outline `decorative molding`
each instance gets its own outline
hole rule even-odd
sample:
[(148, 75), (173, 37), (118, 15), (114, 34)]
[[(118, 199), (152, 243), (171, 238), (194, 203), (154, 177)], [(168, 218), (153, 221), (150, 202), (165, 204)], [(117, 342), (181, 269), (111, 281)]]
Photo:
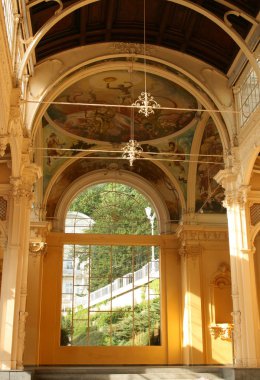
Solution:
[(223, 323), (219, 324), (213, 324), (209, 326), (210, 333), (214, 338), (215, 339), (219, 338), (222, 340), (228, 341), (232, 341), (233, 329), (234, 328), (233, 324), (226, 323)]
[(228, 231), (224, 231), (204, 230), (199, 230), (193, 229), (195, 230), (187, 230), (177, 231), (177, 234), (180, 240), (188, 242), (189, 241), (215, 241), (213, 240), (222, 241), (227, 241), (228, 237)]

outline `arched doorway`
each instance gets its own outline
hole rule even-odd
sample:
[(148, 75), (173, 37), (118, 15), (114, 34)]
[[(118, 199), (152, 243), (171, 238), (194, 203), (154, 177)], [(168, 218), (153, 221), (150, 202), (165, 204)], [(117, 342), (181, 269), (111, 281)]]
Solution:
[[(79, 193), (70, 204), (65, 215), (64, 232), (52, 232), (48, 239), (48, 254), (44, 260), (40, 350), (40, 364), (158, 364), (177, 363), (180, 359), (179, 300), (178, 288), (180, 288), (179, 263), (177, 252), (177, 243), (172, 235), (159, 235), (160, 220), (149, 198), (133, 187), (117, 182), (107, 182), (96, 184)], [(173, 273), (176, 279), (175, 283), (169, 283)]]

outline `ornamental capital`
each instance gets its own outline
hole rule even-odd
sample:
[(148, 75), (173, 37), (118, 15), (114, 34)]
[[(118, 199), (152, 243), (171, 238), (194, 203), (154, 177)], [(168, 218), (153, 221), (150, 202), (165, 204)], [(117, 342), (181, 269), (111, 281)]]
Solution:
[(231, 190), (226, 190), (225, 193), (225, 198), (223, 202), (223, 206), (226, 208), (228, 208), (233, 206), (236, 204), (240, 206), (242, 208), (244, 208), (248, 200), (248, 194), (250, 190), (250, 186), (243, 185), (238, 188), (239, 189), (235, 188)]

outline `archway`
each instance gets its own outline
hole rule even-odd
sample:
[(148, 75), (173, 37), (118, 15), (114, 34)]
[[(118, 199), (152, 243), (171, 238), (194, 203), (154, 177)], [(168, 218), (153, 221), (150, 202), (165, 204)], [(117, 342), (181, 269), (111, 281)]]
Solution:
[[(118, 181), (97, 183), (76, 194), (74, 200), (69, 197), (70, 203), (65, 209), (65, 232), (52, 232), (48, 239), (48, 253), (45, 258), (43, 268), (43, 284), (40, 350), (40, 364), (161, 364), (176, 363), (180, 360), (181, 342), (179, 327), (180, 311), (178, 289), (180, 285), (177, 242), (172, 235), (158, 235), (158, 229), (162, 223), (159, 219), (160, 215), (167, 215), (166, 210), (160, 210), (159, 216), (156, 212), (164, 205), (134, 187)], [(174, 272), (177, 281), (168, 287), (165, 283), (169, 283)], [(175, 341), (172, 340), (172, 330), (174, 330)], [(61, 200), (58, 209), (65, 205)]]

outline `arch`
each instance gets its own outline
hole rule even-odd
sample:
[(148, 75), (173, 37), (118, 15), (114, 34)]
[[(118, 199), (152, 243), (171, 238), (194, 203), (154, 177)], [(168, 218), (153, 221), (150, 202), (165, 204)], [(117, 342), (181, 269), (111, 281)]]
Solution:
[[(194, 4), (188, 0), (167, 0), (167, 1), (175, 3), (191, 9), (195, 11), (208, 18), (226, 32), (234, 41), (238, 45), (245, 55), (257, 74), (258, 78), (260, 78), (260, 70), (257, 64), (257, 62), (253, 54), (239, 34), (224, 22), (212, 13), (206, 10), (202, 7), (198, 5)], [(68, 15), (78, 9), (82, 7), (93, 3), (99, 0), (82, 0), (62, 10), (57, 14), (53, 16), (50, 20), (39, 29), (35, 35), (32, 41), (29, 45), (24, 55), (19, 68), (17, 78), (21, 81), (25, 67), (29, 60), (32, 53), (39, 42), (54, 25)]]
[(258, 222), (251, 230), (251, 234), (250, 232), (251, 238), (251, 247), (254, 248), (254, 241), (257, 235), (260, 231), (260, 222)]
[(55, 219), (54, 230), (62, 231), (64, 227), (64, 223), (69, 205), (74, 197), (88, 186), (106, 182), (112, 182), (121, 183), (134, 188), (144, 195), (152, 204), (158, 218), (159, 230), (161, 234), (170, 232), (168, 224), (169, 220), (169, 214), (166, 206), (159, 195), (150, 185), (146, 180), (132, 173), (123, 170), (107, 172), (106, 170), (99, 170), (91, 174), (82, 176), (73, 182), (57, 205), (55, 212)]

